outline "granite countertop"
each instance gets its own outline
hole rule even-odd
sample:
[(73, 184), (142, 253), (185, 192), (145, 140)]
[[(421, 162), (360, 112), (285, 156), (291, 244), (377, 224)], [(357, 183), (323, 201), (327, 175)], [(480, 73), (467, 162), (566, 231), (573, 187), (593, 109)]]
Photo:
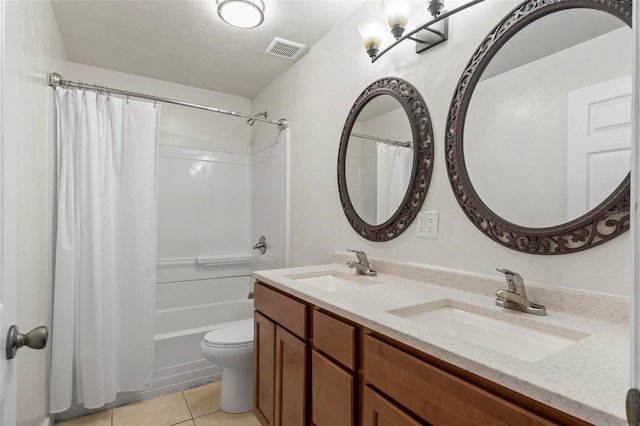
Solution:
[[(527, 292), (530, 300), (547, 306), (548, 316), (537, 316), (495, 306), (493, 292), (507, 285), (501, 280), (414, 265), (371, 259), (372, 266), (379, 271), (378, 276), (362, 278), (368, 285), (357, 285), (335, 291), (326, 291), (293, 279), (329, 271), (355, 276), (353, 270), (341, 263), (253, 272), (257, 279), (276, 288), (457, 366), (589, 422), (599, 425), (626, 424), (625, 399), (629, 384), (629, 356), (628, 302), (624, 299), (527, 284)], [(392, 313), (409, 312), (413, 307), (443, 301), (471, 311), (544, 330), (582, 337), (570, 346), (534, 362), (529, 362), (453, 336)], [(341, 261), (341, 255), (333, 258)]]

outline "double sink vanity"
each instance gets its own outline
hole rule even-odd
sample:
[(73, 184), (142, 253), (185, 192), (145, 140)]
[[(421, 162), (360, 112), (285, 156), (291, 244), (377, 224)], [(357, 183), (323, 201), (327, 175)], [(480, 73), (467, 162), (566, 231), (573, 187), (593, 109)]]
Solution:
[(541, 316), (495, 306), (495, 291), (507, 287), (503, 277), (487, 277), (377, 259), (371, 261), (378, 273), (375, 277), (357, 274), (346, 263), (353, 260), (347, 253), (335, 253), (333, 264), (255, 272), (255, 350), (254, 411), (263, 425), (339, 425), (500, 424), (510, 425), (545, 424), (625, 424), (624, 400), (628, 385), (628, 323), (627, 300), (526, 284), (530, 299), (545, 304), (549, 315)]

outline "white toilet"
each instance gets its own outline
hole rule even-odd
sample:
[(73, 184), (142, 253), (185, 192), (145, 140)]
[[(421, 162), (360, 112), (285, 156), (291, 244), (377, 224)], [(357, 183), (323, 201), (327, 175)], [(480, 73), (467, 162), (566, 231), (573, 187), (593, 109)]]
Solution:
[(213, 363), (223, 368), (220, 402), (220, 406), (223, 411), (230, 413), (240, 413), (251, 411), (253, 407), (253, 359), (254, 337), (253, 318), (230, 323), (207, 333), (202, 340), (200, 347), (204, 357)]

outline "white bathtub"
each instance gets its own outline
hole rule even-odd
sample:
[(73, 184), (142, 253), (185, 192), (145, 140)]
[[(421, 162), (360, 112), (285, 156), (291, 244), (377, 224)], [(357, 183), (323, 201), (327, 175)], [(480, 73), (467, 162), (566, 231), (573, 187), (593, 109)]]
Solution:
[(156, 316), (157, 327), (163, 327), (167, 331), (155, 335), (153, 388), (161, 388), (181, 384), (185, 388), (216, 379), (221, 375), (222, 369), (212, 364), (204, 358), (200, 352), (200, 343), (205, 333), (223, 325), (253, 317), (253, 302), (244, 300), (215, 304), (201, 305), (186, 309), (158, 312)]
[(155, 319), (154, 371), (152, 389), (170, 388), (174, 390), (183, 389), (205, 382), (218, 379), (221, 375), (222, 369), (212, 364), (201, 355), (199, 345), (205, 333), (227, 323), (253, 318), (253, 302), (247, 298), (250, 287), (251, 278), (247, 276), (194, 281), (158, 284), (157, 289), (157, 307)]

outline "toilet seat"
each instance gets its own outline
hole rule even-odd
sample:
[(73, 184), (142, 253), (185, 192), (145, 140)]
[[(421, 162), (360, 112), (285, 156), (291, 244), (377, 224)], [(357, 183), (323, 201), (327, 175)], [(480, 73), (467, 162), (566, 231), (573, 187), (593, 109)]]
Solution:
[(246, 319), (248, 320), (239, 321), (234, 324), (212, 330), (205, 335), (202, 341), (202, 344), (210, 347), (214, 347), (218, 348), (223, 347), (244, 347), (253, 345), (254, 339), (254, 334), (253, 319)]

